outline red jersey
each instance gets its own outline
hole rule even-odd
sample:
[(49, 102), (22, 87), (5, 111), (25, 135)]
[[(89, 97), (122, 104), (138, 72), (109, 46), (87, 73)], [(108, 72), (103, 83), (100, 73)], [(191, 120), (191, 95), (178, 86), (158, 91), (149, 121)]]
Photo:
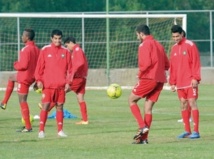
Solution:
[(33, 41), (29, 41), (25, 43), (25, 47), (21, 49), (20, 54), (20, 59), (18, 61), (14, 62), (14, 68), (18, 71), (17, 74), (17, 80), (20, 84), (21, 83), (28, 85), (31, 85), (35, 80), (34, 74), (37, 62), (39, 55), (39, 49), (35, 44)]
[(201, 66), (200, 61), (200, 57), (199, 52), (195, 44), (191, 41), (186, 39), (187, 38), (182, 38), (182, 40), (174, 45), (172, 47), (170, 55), (170, 76), (169, 81), (170, 85), (176, 85), (178, 90), (180, 87), (180, 89), (190, 87), (192, 87), (191, 84), (192, 79), (199, 81), (201, 80), (200, 68)]
[(153, 79), (157, 82), (161, 82), (162, 83), (166, 82), (166, 77), (165, 70), (168, 70), (169, 66), (169, 62), (167, 57), (163, 46), (152, 37), (154, 36), (148, 35), (139, 46), (138, 51), (138, 63), (139, 71), (138, 75), (139, 79)]
[(88, 73), (88, 64), (87, 59), (83, 51), (77, 43), (74, 47), (71, 55), (72, 59), (72, 71), (71, 80), (72, 82), (73, 78), (86, 78)]
[(67, 82), (66, 77), (67, 79), (67, 75), (68, 71), (70, 74), (71, 66), (71, 56), (69, 50), (62, 46), (55, 46), (54, 44), (50, 44), (45, 46), (41, 49), (37, 65), (36, 69), (35, 74), (36, 81), (40, 81), (43, 83), (43, 87), (46, 88), (54, 88), (52, 89), (60, 88), (64, 88)]

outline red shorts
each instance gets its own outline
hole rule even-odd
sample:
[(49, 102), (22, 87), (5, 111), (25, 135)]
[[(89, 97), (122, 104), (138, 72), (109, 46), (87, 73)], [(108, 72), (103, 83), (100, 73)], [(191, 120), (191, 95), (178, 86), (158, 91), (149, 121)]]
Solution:
[(177, 92), (179, 99), (181, 98), (188, 99), (192, 98), (197, 99), (198, 97), (198, 86), (197, 88), (187, 87), (189, 88), (179, 89), (178, 88)]
[(139, 83), (137, 83), (132, 91), (132, 93), (143, 98), (149, 99), (150, 100), (154, 102), (156, 102), (157, 101), (161, 91), (163, 88), (164, 83), (159, 83), (154, 80), (150, 79), (142, 79), (137, 82)]
[(65, 100), (65, 93), (64, 89), (44, 89), (42, 92), (42, 103), (53, 103), (64, 104)]
[(74, 78), (71, 84), (70, 85), (70, 89), (76, 93), (78, 93), (85, 94), (86, 80), (85, 78)]
[(29, 90), (29, 85), (24, 84), (22, 83), (18, 83), (17, 88), (18, 95), (19, 94), (28, 94)]

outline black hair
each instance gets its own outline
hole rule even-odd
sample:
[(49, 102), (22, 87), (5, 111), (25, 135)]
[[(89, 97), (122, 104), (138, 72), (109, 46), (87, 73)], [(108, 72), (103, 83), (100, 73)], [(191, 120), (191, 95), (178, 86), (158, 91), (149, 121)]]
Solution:
[(186, 33), (183, 29), (182, 34), (183, 32), (183, 37), (186, 37)]
[(66, 43), (73, 42), (75, 45), (76, 41), (75, 38), (72, 36), (67, 37), (64, 41), (64, 43)]
[(146, 35), (150, 35), (150, 30), (148, 26), (143, 24), (136, 27), (136, 32), (140, 33), (141, 32), (145, 34)]
[(30, 41), (34, 40), (35, 35), (35, 31), (32, 29), (28, 29), (28, 28), (23, 31), (27, 32), (27, 37), (30, 39), (28, 40), (32, 40)]
[(62, 37), (63, 35), (61, 30), (56, 29), (52, 31), (51, 35), (52, 39), (54, 35), (57, 35)]
[(177, 25), (173, 25), (175, 26), (172, 26), (171, 31), (173, 33), (178, 33), (182, 34), (184, 32), (181, 26)]

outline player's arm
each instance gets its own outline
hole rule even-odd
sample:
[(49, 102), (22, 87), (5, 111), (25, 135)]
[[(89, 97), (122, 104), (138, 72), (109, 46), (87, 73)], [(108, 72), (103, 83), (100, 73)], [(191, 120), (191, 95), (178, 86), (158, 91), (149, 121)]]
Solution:
[(168, 70), (170, 66), (168, 57), (167, 56), (165, 52), (165, 51), (164, 49), (164, 53), (165, 65), (165, 70)]
[(150, 47), (146, 46), (148, 45), (144, 45), (140, 47), (139, 50), (139, 56), (138, 60), (139, 70), (138, 77), (142, 76), (140, 75), (142, 74), (150, 67), (152, 63), (151, 58), (151, 53), (150, 49), (151, 51)]
[(43, 88), (43, 77), (45, 65), (44, 52), (45, 51), (41, 50), (39, 56), (37, 63), (37, 65), (35, 71), (35, 77), (37, 84), (38, 88)]
[(201, 79), (201, 72), (200, 68), (201, 70), (200, 57), (199, 52), (196, 46), (197, 45), (193, 45), (191, 50), (192, 62), (192, 75), (193, 79), (198, 81), (198, 83)]
[(174, 87), (176, 84), (176, 65), (175, 67), (176, 61), (175, 62), (172, 54), (171, 54), (170, 59), (170, 61), (169, 65), (170, 63), (169, 74), (169, 84)]
[(71, 55), (68, 51), (67, 56), (67, 74), (66, 79), (65, 92), (69, 92), (70, 90), (70, 83), (71, 83), (73, 78), (71, 77), (73, 76), (72, 71), (72, 66), (73, 68), (71, 57)]
[(176, 80), (173, 70), (172, 72), (173, 68), (170, 64), (169, 75), (169, 82), (171, 89), (172, 92), (175, 92), (176, 90)]
[(84, 56), (84, 54), (82, 50), (83, 49), (79, 49), (76, 53), (73, 61), (74, 61), (73, 67), (74, 65), (73, 71), (74, 69), (74, 74), (78, 71), (82, 69), (82, 65), (83, 67), (85, 63)]
[(20, 53), (20, 57), (19, 61), (14, 62), (14, 68), (18, 71), (24, 71), (28, 69), (29, 61), (30, 55), (29, 57), (30, 54), (26, 48)]
[(82, 67), (82, 65), (83, 67), (85, 62), (84, 59), (84, 54), (82, 50), (80, 49), (76, 50), (75, 49), (73, 53), (72, 68), (72, 72), (70, 76), (70, 80), (72, 81), (75, 75), (78, 71), (81, 71)]

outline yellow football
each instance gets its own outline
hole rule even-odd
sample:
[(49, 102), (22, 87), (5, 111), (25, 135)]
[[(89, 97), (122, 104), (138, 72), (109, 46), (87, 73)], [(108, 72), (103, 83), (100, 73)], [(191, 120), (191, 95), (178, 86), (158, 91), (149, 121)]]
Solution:
[(110, 85), (109, 85), (107, 89), (107, 94), (110, 98), (114, 99), (119, 98), (122, 94), (122, 90), (120, 85), (115, 83)]

